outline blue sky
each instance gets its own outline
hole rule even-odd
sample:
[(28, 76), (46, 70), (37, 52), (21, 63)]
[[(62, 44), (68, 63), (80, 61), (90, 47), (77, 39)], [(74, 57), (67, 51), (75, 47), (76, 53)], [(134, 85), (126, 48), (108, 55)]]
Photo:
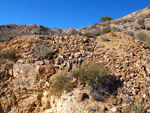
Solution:
[(99, 22), (100, 17), (106, 16), (110, 16), (116, 19), (120, 17), (124, 16), (135, 11), (140, 10), (150, 5), (150, 1), (148, 0), (0, 0), (0, 25), (11, 24), (23, 25), (24, 24), (28, 25), (29, 24), (37, 24), (45, 26), (50, 28), (54, 28), (54, 27), (62, 29), (69, 28), (75, 28), (75, 29), (87, 26)]

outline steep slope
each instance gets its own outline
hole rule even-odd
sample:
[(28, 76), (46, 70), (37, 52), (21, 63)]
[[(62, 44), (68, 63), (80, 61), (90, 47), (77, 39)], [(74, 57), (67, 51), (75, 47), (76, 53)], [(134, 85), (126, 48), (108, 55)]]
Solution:
[[(0, 43), (0, 52), (7, 50), (13, 49), (17, 49), (17, 57), (16, 61), (11, 61), (7, 59), (1, 59), (0, 70), (0, 112), (18, 113), (22, 112), (24, 113), (28, 112), (43, 113), (55, 112), (53, 113), (82, 113), (97, 112), (95, 113), (104, 112), (117, 112), (121, 111), (124, 106), (129, 104), (136, 103), (140, 103), (144, 100), (146, 102), (145, 109), (149, 110), (150, 102), (149, 92), (150, 86), (150, 78), (149, 80), (150, 72), (150, 47), (142, 42), (124, 33), (116, 32), (104, 35), (103, 37), (107, 37), (110, 41), (102, 41), (100, 35), (96, 38), (89, 38), (81, 36), (51, 36), (35, 35), (23, 36), (15, 38), (8, 42)], [(103, 102), (94, 100), (88, 85), (84, 85), (80, 84), (69, 93), (64, 92), (62, 96), (59, 98), (52, 96), (49, 90), (51, 86), (51, 79), (56, 75), (54, 74), (61, 71), (70, 72), (72, 68), (76, 68), (78, 65), (82, 64), (83, 61), (86, 62), (90, 61), (103, 62), (111, 73), (112, 77), (113, 75), (116, 82), (114, 85), (118, 87), (115, 89), (114, 93), (104, 92), (103, 93), (105, 101)], [(48, 51), (48, 56), (46, 59), (42, 55)], [(100, 94), (96, 92), (96, 94), (101, 95), (101, 92)], [(83, 99), (85, 95), (86, 99)], [(99, 92), (99, 89), (96, 90)], [(107, 95), (107, 98), (104, 96)], [(120, 81), (119, 83), (116, 81)]]
[[(137, 11), (134, 12), (123, 17), (122, 18), (124, 19), (135, 17), (138, 17), (144, 15), (149, 14), (150, 8), (150, 6), (147, 7), (141, 10)], [(121, 18), (120, 18), (120, 19), (121, 19)]]
[[(146, 34), (144, 33), (149, 34), (150, 32), (150, 7), (147, 7), (147, 8), (137, 11), (125, 16), (120, 18), (116, 20), (108, 21), (100, 24), (96, 23), (95, 25), (91, 25), (80, 29), (77, 29), (77, 31), (83, 33), (81, 34), (86, 34), (88, 36), (95, 37), (93, 36), (101, 35), (107, 33), (111, 31), (117, 31), (121, 32), (119, 31), (125, 32), (134, 37), (147, 42), (149, 43), (150, 41), (150, 37), (149, 35), (147, 40), (144, 39), (147, 38), (140, 34)], [(88, 35), (85, 33), (89, 33)]]

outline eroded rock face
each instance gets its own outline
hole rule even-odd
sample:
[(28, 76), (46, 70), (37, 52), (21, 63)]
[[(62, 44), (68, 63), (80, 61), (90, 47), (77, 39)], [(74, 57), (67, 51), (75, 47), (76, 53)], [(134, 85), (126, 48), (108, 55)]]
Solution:
[[(60, 37), (32, 36), (25, 36), (19, 37), (8, 42), (2, 43), (0, 46), (0, 51), (16, 48), (17, 49), (18, 61), (9, 63), (10, 61), (1, 62), (0, 67), (0, 112), (21, 113), (19, 112), (28, 113), (32, 112), (35, 113), (47, 113), (51, 112), (58, 113), (79, 113), (86, 112), (86, 113), (94, 111), (95, 112), (102, 112), (106, 110), (113, 111), (117, 111), (124, 104), (129, 104), (133, 102), (141, 102), (144, 98), (149, 106), (150, 104), (149, 92), (150, 86), (150, 81), (149, 77), (150, 73), (150, 52), (149, 47), (145, 44), (127, 35), (122, 33), (116, 32), (115, 35), (110, 33), (103, 37), (108, 37), (110, 41), (104, 42), (98, 37), (95, 39), (89, 39), (85, 37), (79, 36), (75, 36), (67, 37), (69, 36)], [(117, 88), (116, 95), (113, 99), (114, 103), (120, 106), (115, 106), (110, 102), (106, 102), (95, 101), (91, 94), (88, 86), (79, 86), (69, 93), (65, 93), (59, 99), (55, 97), (50, 95), (49, 89), (51, 85), (50, 80), (51, 76), (52, 76), (59, 71), (69, 71), (79, 65), (84, 61), (92, 61), (94, 60), (97, 62), (104, 62), (112, 75), (116, 76), (116, 82), (117, 79), (122, 81), (122, 88)], [(43, 45), (51, 49), (54, 53), (51, 58), (43, 59), (39, 59), (34, 56), (35, 50), (35, 46)], [(76, 79), (71, 81), (73, 82), (77, 80)]]
[(14, 78), (12, 82), (13, 82), (14, 86), (14, 90), (16, 91), (22, 89), (26, 89), (26, 87), (28, 91), (28, 88), (34, 90), (36, 87), (36, 85), (39, 79), (38, 77), (39, 77), (40, 66), (39, 65), (29, 64), (14, 64), (13, 71), (13, 76)]

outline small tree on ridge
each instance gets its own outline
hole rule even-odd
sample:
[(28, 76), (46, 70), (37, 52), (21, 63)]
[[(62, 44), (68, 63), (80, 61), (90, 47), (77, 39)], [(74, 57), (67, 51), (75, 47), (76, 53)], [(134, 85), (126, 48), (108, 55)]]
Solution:
[(101, 22), (99, 23), (108, 21), (113, 20), (113, 18), (108, 16), (104, 16), (106, 17), (101, 17), (99, 21)]

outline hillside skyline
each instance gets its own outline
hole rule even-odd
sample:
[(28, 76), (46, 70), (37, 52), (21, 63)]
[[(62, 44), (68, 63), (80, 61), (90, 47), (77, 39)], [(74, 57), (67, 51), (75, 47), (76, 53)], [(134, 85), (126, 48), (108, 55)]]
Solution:
[(30, 0), (22, 1), (16, 0), (12, 1), (6, 0), (1, 2), (0, 12), (1, 11), (0, 25), (12, 24), (21, 25), (27, 25), (32, 24), (41, 25), (50, 28), (59, 28), (61, 29), (72, 28), (76, 29), (84, 27), (91, 25), (95, 23), (99, 23), (99, 21), (100, 17), (109, 16), (110, 16), (115, 19), (117, 19), (131, 13), (145, 8), (149, 5), (150, 5), (148, 1), (146, 0), (136, 0), (128, 1), (130, 0), (122, 1), (124, 2), (118, 0), (114, 1), (110, 0), (106, 1), (100, 1), (96, 0), (90, 1), (92, 0), (84, 1), (86, 0), (78, 1), (80, 0), (72, 1), (67, 0), (63, 1), (57, 0), (56, 1), (52, 1), (44, 0), (44, 2), (39, 0)]

